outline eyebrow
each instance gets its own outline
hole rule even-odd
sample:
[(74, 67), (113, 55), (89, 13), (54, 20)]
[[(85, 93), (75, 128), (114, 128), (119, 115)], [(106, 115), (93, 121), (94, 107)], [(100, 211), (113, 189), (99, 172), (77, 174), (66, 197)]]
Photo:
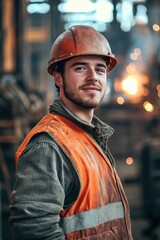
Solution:
[[(70, 67), (70, 68), (78, 65), (86, 65), (89, 63), (85, 62), (77, 62), (73, 63)], [(99, 63), (95, 65), (101, 67), (102, 67), (107, 69), (107, 65), (106, 65), (102, 63)]]

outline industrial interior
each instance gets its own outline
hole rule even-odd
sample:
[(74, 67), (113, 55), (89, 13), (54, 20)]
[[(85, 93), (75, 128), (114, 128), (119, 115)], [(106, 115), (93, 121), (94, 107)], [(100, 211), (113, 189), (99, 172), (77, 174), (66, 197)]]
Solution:
[[(57, 92), (53, 82), (53, 78), (48, 74), (47, 69), (51, 46), (56, 38), (69, 27), (75, 25), (88, 25), (93, 27), (107, 38), (118, 61), (114, 71), (110, 72), (106, 93), (100, 107), (96, 110), (96, 115), (106, 123), (114, 128), (114, 133), (108, 144), (115, 159), (117, 172), (120, 176), (130, 205), (133, 235), (135, 240), (160, 240), (160, 0), (154, 0), (37, 0), (0, 0), (0, 7), (0, 167), (0, 240), (16, 240), (12, 228), (8, 222), (10, 199), (10, 195), (13, 188), (15, 177), (15, 152), (29, 131), (48, 111), (49, 107), (57, 96)], [(146, 213), (146, 199), (151, 199), (150, 208), (152, 212), (150, 218)], [(145, 151), (144, 146), (147, 141), (153, 141), (153, 149), (149, 152)]]

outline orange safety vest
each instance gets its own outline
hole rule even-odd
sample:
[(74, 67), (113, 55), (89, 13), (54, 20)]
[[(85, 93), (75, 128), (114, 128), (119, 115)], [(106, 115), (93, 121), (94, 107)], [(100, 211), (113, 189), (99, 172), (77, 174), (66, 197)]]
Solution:
[(27, 136), (19, 148), (16, 154), (16, 160), (18, 163), (18, 159), (21, 154), (33, 135), (40, 132), (47, 132), (57, 143), (70, 159), (78, 174), (81, 185), (78, 197), (71, 207), (64, 209), (60, 213), (60, 225), (64, 232), (66, 239), (73, 240), (79, 239), (94, 240), (132, 240), (130, 219), (128, 203), (119, 178), (114, 168), (112, 167), (110, 162), (97, 143), (86, 132), (76, 125), (65, 118), (61, 116), (48, 113), (31, 131)]

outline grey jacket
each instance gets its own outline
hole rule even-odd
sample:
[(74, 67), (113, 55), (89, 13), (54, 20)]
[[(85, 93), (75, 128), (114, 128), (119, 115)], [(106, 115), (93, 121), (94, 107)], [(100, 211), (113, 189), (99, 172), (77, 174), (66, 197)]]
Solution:
[[(59, 225), (59, 219), (60, 221), (59, 212), (65, 207), (67, 207), (73, 204), (77, 197), (80, 189), (80, 181), (74, 167), (69, 159), (61, 149), (47, 133), (40, 133), (33, 137), (22, 154), (19, 159), (16, 175), (15, 185), (11, 196), (12, 204), (10, 207), (10, 216), (9, 221), (13, 226), (16, 240), (35, 240), (33, 239), (52, 240), (54, 239), (59, 240), (65, 239), (63, 232)], [(108, 138), (113, 134), (113, 129), (101, 121), (95, 116), (93, 118), (92, 124), (89, 124), (78, 117), (72, 111), (62, 104), (59, 100), (55, 100), (54, 103), (50, 107), (50, 112), (54, 114), (58, 114), (63, 116), (72, 121), (94, 138), (108, 157), (114, 166), (114, 161), (107, 146)], [(70, 138), (68, 141), (72, 141)]]

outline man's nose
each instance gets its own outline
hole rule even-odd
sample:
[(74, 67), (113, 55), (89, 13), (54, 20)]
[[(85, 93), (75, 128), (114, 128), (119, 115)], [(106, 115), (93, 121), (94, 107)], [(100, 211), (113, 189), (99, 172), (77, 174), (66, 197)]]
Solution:
[(89, 68), (87, 72), (87, 76), (86, 80), (89, 81), (97, 81), (98, 80), (96, 71), (94, 70), (96, 69), (90, 68)]

